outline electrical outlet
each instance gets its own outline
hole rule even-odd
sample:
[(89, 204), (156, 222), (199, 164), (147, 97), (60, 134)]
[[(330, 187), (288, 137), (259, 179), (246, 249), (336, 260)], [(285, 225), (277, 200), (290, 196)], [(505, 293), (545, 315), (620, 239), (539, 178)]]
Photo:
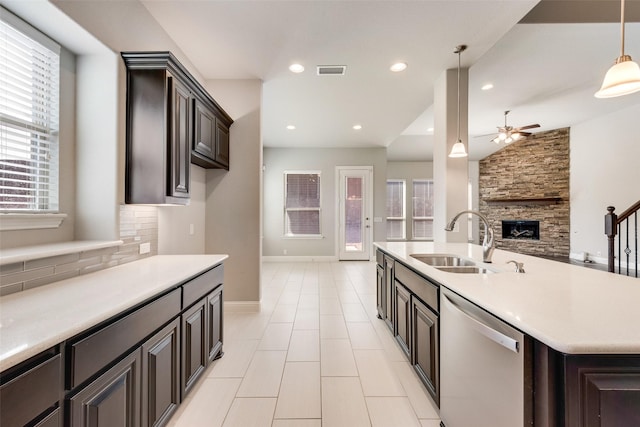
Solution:
[(139, 254), (145, 254), (150, 252), (151, 250), (151, 243), (149, 242), (145, 243), (143, 243), (139, 245)]

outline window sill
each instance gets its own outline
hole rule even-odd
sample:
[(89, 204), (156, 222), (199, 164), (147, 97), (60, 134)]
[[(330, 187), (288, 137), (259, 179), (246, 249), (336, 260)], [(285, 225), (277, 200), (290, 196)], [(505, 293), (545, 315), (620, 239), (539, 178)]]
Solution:
[(122, 245), (124, 241), (118, 240), (116, 241), (73, 241), (50, 244), (25, 247), (2, 250), (2, 254), (0, 257), (0, 265), (3, 265), (49, 257), (106, 248)]
[(0, 231), (26, 230), (33, 229), (39, 229), (58, 228), (67, 216), (67, 214), (37, 213), (2, 213), (0, 216)]
[(286, 239), (308, 239), (312, 240), (317, 239), (324, 239), (324, 236), (322, 235), (302, 235), (296, 236), (284, 235), (283, 238)]

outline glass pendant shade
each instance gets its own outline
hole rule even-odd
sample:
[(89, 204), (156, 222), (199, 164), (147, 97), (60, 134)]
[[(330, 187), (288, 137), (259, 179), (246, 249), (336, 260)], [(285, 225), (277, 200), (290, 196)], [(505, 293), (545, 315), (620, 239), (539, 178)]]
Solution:
[(640, 68), (637, 63), (631, 60), (631, 56), (625, 55), (618, 58), (617, 62), (608, 71), (605, 76), (601, 89), (594, 96), (598, 98), (610, 98), (629, 94), (640, 91)]
[(452, 158), (468, 157), (467, 156), (467, 154), (466, 149), (464, 145), (461, 140), (458, 140), (452, 147), (450, 154), (448, 156)]

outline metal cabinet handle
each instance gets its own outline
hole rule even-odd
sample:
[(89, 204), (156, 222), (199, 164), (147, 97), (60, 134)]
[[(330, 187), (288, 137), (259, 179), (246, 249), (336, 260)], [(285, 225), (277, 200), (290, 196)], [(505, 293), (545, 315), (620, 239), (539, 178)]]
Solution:
[(445, 305), (447, 305), (450, 310), (454, 310), (467, 319), (474, 330), (511, 351), (515, 353), (519, 353), (519, 344), (517, 340), (507, 336), (472, 317), (457, 306), (454, 302), (449, 299), (446, 295), (442, 294)]

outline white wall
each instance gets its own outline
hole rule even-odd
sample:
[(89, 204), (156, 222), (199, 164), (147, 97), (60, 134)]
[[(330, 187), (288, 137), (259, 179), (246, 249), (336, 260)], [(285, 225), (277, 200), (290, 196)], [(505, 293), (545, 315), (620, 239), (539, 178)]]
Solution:
[[(336, 201), (335, 166), (373, 166), (374, 208), (373, 217), (385, 219), (386, 167), (386, 148), (354, 149), (305, 149), (283, 148), (264, 148), (264, 229), (263, 256), (284, 256), (284, 250), (288, 250), (286, 256), (325, 257), (337, 257), (336, 248)], [(322, 239), (285, 238), (283, 210), (284, 202), (284, 179), (283, 175), (285, 170), (319, 170), (321, 174), (321, 225)], [(385, 222), (373, 222), (374, 232), (374, 241), (385, 241)]]
[(225, 301), (260, 301), (261, 235), (261, 221), (262, 141), (260, 129), (261, 115), (262, 81), (258, 80), (210, 80), (205, 82), (205, 87), (216, 100), (235, 121), (230, 129), (230, 171), (210, 169), (206, 173), (206, 198), (205, 249), (206, 253), (229, 253), (229, 259), (225, 263)]
[[(572, 257), (579, 258), (582, 252), (587, 252), (590, 258), (602, 263), (606, 263), (607, 249), (607, 239), (604, 233), (604, 218), (607, 206), (615, 206), (618, 214), (640, 199), (640, 139), (636, 128), (640, 117), (640, 103), (635, 106), (573, 126), (570, 131), (570, 170), (571, 236), (570, 249)], [(640, 99), (637, 94), (629, 95)]]

